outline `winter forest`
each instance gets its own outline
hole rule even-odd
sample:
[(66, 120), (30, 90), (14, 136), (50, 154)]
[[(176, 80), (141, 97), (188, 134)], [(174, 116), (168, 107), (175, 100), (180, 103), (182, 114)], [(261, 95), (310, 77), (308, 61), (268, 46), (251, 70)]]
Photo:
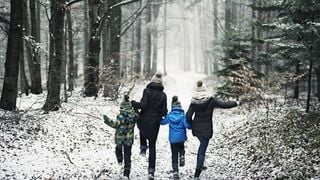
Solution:
[[(18, 0), (0, 0), (0, 131), (0, 179), (195, 179), (320, 179), (320, 1), (316, 0)], [(156, 153), (155, 168), (150, 168), (152, 141), (148, 137), (147, 154), (142, 153), (141, 124), (145, 112), (143, 102), (150, 89), (150, 83), (160, 83), (166, 98), (164, 106), (168, 114), (159, 116), (155, 149)], [(134, 129), (130, 166), (125, 161), (128, 153), (124, 144), (124, 164), (120, 163), (115, 141), (119, 129), (106, 125), (106, 116), (117, 123), (123, 110), (122, 106), (127, 100), (134, 113), (137, 125), (133, 124)], [(199, 166), (199, 156), (203, 141), (195, 133), (202, 109), (187, 117), (195, 103), (194, 94), (201, 85), (209, 97), (215, 101), (213, 113), (209, 114), (210, 126), (204, 129), (213, 131), (213, 135), (206, 148), (204, 165)], [(181, 165), (181, 153), (179, 157), (179, 171), (174, 169), (173, 146), (171, 140), (172, 124), (160, 126), (178, 100), (186, 121), (191, 127), (185, 131), (187, 138), (184, 143), (185, 152), (184, 157), (185, 164)], [(146, 107), (158, 107), (160, 100), (156, 101)], [(237, 103), (230, 109), (223, 103)], [(159, 95), (151, 92), (148, 100)], [(152, 114), (146, 118), (154, 119)], [(196, 173), (201, 172), (200, 178)]]

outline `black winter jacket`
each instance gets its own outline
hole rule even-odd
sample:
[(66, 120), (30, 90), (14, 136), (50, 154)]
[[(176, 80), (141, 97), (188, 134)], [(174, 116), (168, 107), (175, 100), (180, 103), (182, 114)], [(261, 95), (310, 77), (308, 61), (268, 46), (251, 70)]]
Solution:
[(142, 99), (138, 102), (133, 102), (133, 106), (138, 109), (141, 109), (140, 113), (140, 117), (137, 123), (138, 126), (140, 130), (145, 137), (151, 141), (156, 141), (159, 130), (160, 124), (161, 119), (162, 121), (162, 117), (166, 116), (167, 112), (168, 112), (167, 105), (167, 99), (166, 95), (163, 91), (164, 87), (161, 84), (152, 82), (147, 85), (147, 86), (144, 90)]
[[(188, 110), (186, 114), (188, 122), (191, 124), (192, 132), (193, 135), (197, 137), (201, 137), (212, 138), (213, 132), (212, 117), (214, 108), (218, 107), (219, 108), (231, 108), (237, 106), (237, 103), (232, 101), (227, 102), (223, 102), (216, 99), (212, 97), (208, 100), (204, 102), (199, 103), (191, 103)], [(193, 115), (194, 114), (195, 114), (194, 119), (192, 119)]]

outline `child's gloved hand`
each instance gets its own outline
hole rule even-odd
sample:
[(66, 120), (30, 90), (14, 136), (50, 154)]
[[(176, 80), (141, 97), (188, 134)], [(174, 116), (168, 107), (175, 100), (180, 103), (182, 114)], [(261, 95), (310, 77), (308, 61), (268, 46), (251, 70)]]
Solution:
[(107, 115), (103, 115), (104, 123), (107, 124), (109, 124), (107, 123), (111, 120), (110, 119)]
[(131, 103), (134, 108), (137, 108), (138, 106), (138, 102), (137, 102), (134, 100), (132, 100)]

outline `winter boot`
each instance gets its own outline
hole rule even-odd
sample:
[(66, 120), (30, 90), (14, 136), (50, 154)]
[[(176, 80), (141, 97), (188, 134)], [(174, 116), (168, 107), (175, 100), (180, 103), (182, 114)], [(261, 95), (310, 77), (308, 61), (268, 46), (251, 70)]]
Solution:
[(195, 173), (194, 177), (196, 178), (194, 179), (199, 178), (200, 175), (202, 170), (202, 167), (197, 167)]
[(140, 149), (140, 155), (145, 156), (146, 154), (147, 146), (141, 146)]
[(124, 170), (124, 176), (128, 178), (126, 179), (131, 179), (129, 178), (130, 174), (130, 169), (126, 168)]
[(173, 174), (173, 179), (175, 180), (179, 180), (179, 175), (178, 171), (174, 171)]
[(154, 180), (154, 173), (149, 172), (148, 176), (148, 180)]
[(150, 180), (154, 180), (154, 175), (155, 169), (151, 168), (148, 170), (148, 179)]
[(185, 165), (185, 156), (183, 155), (182, 154), (179, 158), (179, 166), (182, 167)]

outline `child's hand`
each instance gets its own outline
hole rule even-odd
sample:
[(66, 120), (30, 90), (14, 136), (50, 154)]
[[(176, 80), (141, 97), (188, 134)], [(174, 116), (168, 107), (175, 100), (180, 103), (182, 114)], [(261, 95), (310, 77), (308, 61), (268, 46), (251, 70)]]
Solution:
[(240, 101), (236, 101), (237, 105), (237, 106), (241, 106), (242, 104), (242, 102)]
[(110, 120), (110, 119), (107, 115), (103, 115), (104, 123), (107, 124)]

